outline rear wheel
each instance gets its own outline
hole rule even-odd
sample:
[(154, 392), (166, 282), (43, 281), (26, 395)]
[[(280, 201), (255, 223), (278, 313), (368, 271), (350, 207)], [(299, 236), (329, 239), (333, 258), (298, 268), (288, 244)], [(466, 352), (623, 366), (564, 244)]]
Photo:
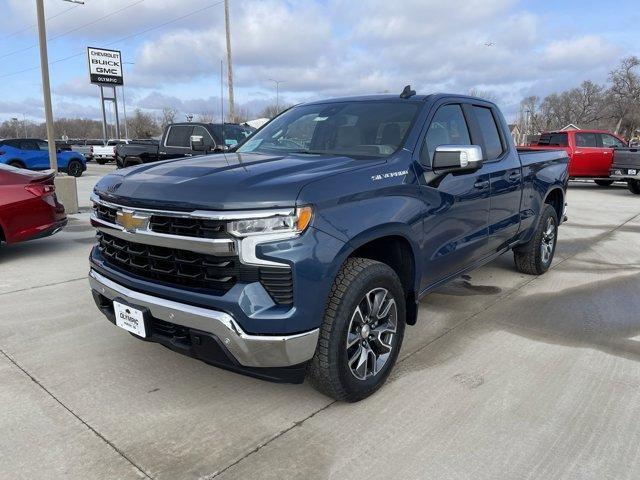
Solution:
[(83, 171), (83, 167), (82, 163), (78, 160), (71, 160), (68, 164), (67, 169), (67, 173), (69, 176), (78, 177), (82, 176)]
[(558, 222), (555, 209), (550, 205), (546, 204), (543, 210), (534, 233), (529, 242), (514, 249), (514, 260), (517, 268), (520, 272), (533, 275), (540, 275), (546, 272), (551, 265), (555, 251), (558, 229)]
[(640, 194), (640, 180), (631, 179), (629, 180), (628, 181), (628, 187), (631, 193), (636, 194)]
[(338, 400), (353, 402), (366, 398), (383, 385), (395, 364), (402, 342), (406, 322), (405, 297), (401, 283), (395, 272), (388, 265), (366, 258), (350, 258), (343, 265), (332, 286), (320, 332), (317, 348), (308, 370), (309, 380), (318, 390)]
[(599, 186), (603, 187), (607, 187), (611, 186), (614, 182), (613, 180), (595, 180), (594, 182)]

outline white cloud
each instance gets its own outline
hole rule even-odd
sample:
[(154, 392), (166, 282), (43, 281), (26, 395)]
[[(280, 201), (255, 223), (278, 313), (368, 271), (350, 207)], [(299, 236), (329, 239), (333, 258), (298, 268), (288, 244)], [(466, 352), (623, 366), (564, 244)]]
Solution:
[[(565, 34), (562, 29), (551, 30), (543, 13), (525, 11), (513, 0), (404, 0), (400, 2), (385, 0), (231, 0), (232, 38), (237, 100), (255, 110), (271, 100), (275, 92), (271, 79), (281, 80), (281, 99), (293, 102), (316, 98), (366, 93), (397, 92), (409, 82), (421, 92), (446, 91), (467, 92), (471, 87), (494, 92), (509, 109), (523, 94), (542, 94), (576, 85), (587, 77), (601, 82), (622, 56), (618, 46), (591, 32), (582, 36), (574, 29)], [(219, 99), (207, 95), (218, 90), (220, 58), (225, 58), (225, 42), (222, 6), (216, 6), (188, 18), (144, 35), (145, 41), (135, 39), (121, 46), (126, 59), (136, 63), (126, 68), (127, 96), (131, 104), (153, 110), (166, 104), (191, 113), (210, 113), (208, 109), (219, 110)], [(146, 0), (119, 15), (105, 28), (80, 31), (73, 35), (81, 43), (89, 33), (91, 39), (109, 39), (133, 33), (211, 4), (213, 0)], [(67, 22), (64, 28), (73, 28), (131, 3), (136, 0), (92, 0), (85, 5), (53, 21), (54, 30), (63, 28), (57, 22), (64, 17)], [(91, 98), (97, 95), (83, 77), (58, 84), (53, 91), (65, 101)], [(23, 0), (8, 0), (12, 18), (28, 22), (32, 15), (33, 5)], [(51, 13), (64, 9), (53, 2), (49, 2)]]

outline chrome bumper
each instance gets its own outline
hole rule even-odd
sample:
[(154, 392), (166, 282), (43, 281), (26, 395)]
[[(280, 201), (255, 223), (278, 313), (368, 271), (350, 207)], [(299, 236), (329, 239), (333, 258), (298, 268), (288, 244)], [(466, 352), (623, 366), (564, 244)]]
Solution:
[(153, 317), (168, 322), (210, 333), (216, 336), (224, 345), (229, 352), (243, 367), (285, 367), (300, 364), (310, 359), (314, 354), (319, 334), (319, 329), (290, 336), (268, 336), (247, 334), (240, 327), (231, 315), (223, 312), (197, 307), (160, 298), (131, 290), (108, 279), (92, 269), (89, 274), (89, 281), (92, 289), (110, 300), (118, 298), (147, 309)]

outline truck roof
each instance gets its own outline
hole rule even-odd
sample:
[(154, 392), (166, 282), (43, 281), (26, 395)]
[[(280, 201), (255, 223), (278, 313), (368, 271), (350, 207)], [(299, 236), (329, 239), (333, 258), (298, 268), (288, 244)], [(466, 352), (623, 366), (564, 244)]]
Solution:
[(556, 134), (573, 132), (578, 133), (605, 133), (617, 136), (619, 136), (609, 130), (591, 129), (581, 129), (577, 130), (553, 130), (544, 132), (541, 134)]
[(451, 93), (434, 93), (432, 94), (417, 94), (407, 98), (401, 98), (399, 94), (382, 94), (344, 97), (340, 97), (307, 102), (303, 103), (307, 105), (344, 102), (375, 101), (386, 101), (395, 100), (407, 102), (424, 102), (430, 100), (437, 100), (441, 98), (450, 97), (473, 99), (482, 101), (488, 103), (494, 103), (477, 97), (472, 97), (467, 95)]

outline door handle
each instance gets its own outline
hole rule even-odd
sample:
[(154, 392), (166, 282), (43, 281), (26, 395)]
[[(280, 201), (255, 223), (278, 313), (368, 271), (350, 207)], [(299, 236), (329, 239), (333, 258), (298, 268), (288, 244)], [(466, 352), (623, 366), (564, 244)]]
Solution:
[(479, 180), (474, 184), (474, 188), (479, 189), (483, 189), (488, 188), (490, 183), (489, 182), (488, 180)]
[(521, 174), (518, 172), (513, 172), (508, 176), (509, 181), (514, 182), (520, 179), (521, 178)]

